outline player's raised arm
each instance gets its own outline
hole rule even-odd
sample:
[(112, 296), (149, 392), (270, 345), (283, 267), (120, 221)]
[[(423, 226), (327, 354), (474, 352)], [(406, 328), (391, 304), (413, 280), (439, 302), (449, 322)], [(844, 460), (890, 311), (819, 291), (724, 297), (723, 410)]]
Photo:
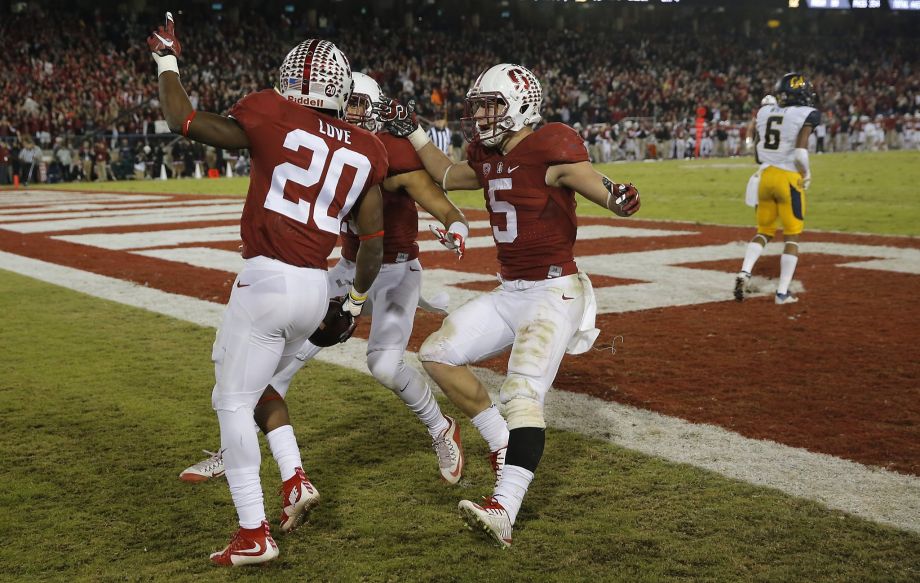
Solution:
[(365, 195), (359, 202), (359, 206), (356, 212), (356, 225), (360, 242), (356, 257), (356, 265), (355, 278), (345, 303), (343, 309), (351, 311), (354, 316), (360, 315), (362, 307), (367, 298), (367, 292), (376, 278), (379, 272), (383, 255), (383, 237), (384, 233), (382, 196), (379, 186), (375, 185), (369, 189)]
[(403, 105), (390, 98), (384, 98), (377, 107), (377, 113), (386, 130), (395, 136), (408, 139), (416, 150), (429, 175), (445, 190), (468, 190), (481, 188), (477, 175), (467, 162), (453, 163), (442, 151), (432, 144), (426, 132), (421, 129), (415, 114), (415, 101), (409, 101), (407, 105)]
[(250, 147), (246, 132), (231, 118), (207, 112), (198, 112), (194, 110), (180, 80), (178, 68), (178, 58), (181, 53), (181, 46), (176, 36), (174, 20), (171, 13), (166, 12), (166, 27), (161, 26), (147, 38), (147, 42), (158, 69), (158, 83), (160, 104), (170, 130), (200, 142), (224, 149), (238, 149)]
[(589, 161), (575, 163), (554, 165), (549, 167), (546, 174), (546, 184), (550, 186), (561, 186), (574, 190), (593, 202), (612, 211), (619, 216), (626, 217), (633, 215), (640, 209), (639, 191), (631, 184), (620, 184), (612, 182), (609, 178), (597, 172)]

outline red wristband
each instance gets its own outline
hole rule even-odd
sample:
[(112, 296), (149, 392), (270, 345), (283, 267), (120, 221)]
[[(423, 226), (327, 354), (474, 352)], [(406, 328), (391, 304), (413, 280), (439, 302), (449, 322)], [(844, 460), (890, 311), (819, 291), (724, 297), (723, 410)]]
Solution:
[(360, 235), (358, 240), (362, 241), (379, 237), (383, 237), (385, 232), (383, 231), (385, 230), (381, 230), (375, 233), (364, 235)]
[(186, 137), (188, 136), (188, 132), (191, 124), (197, 113), (194, 109), (188, 116), (185, 120), (182, 126), (182, 135)]

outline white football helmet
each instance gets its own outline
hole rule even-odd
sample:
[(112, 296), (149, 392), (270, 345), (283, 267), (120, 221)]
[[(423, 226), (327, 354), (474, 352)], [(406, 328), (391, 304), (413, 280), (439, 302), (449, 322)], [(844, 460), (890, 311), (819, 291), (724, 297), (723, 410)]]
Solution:
[(540, 109), (542, 102), (542, 87), (534, 74), (523, 66), (505, 63), (494, 66), (482, 72), (466, 95), (464, 116), (460, 119), (466, 141), (471, 141), (477, 138), (486, 146), (495, 148), (501, 141), (504, 134), (535, 125), (542, 119)]
[(348, 122), (371, 131), (378, 131), (378, 116), (374, 110), (374, 106), (380, 103), (383, 96), (380, 86), (373, 78), (363, 73), (353, 72), (352, 76), (354, 83), (353, 91), (348, 103), (346, 118)]
[(318, 39), (309, 39), (302, 42), (292, 49), (285, 58), (279, 70), (279, 93), (287, 99), (308, 107), (319, 108), (336, 112), (342, 119), (353, 87), (352, 74), (348, 59), (332, 42)]
[(773, 95), (767, 94), (769, 95), (765, 95), (761, 101), (761, 106), (766, 106), (777, 105), (777, 99)]

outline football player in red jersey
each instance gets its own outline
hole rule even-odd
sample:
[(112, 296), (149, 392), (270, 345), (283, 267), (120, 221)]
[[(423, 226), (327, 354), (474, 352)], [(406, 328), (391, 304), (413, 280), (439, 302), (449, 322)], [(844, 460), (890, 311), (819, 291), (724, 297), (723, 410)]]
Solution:
[[(368, 368), (378, 381), (398, 395), (427, 427), (437, 456), (441, 478), (454, 485), (460, 480), (464, 462), (459, 426), (452, 418), (443, 415), (424, 377), (404, 360), (404, 353), (413, 328), (415, 310), (420, 298), (422, 267), (418, 260), (418, 216), (416, 202), (444, 224), (447, 230), (465, 235), (468, 231), (466, 219), (428, 175), (411, 143), (385, 132), (378, 135), (387, 150), (390, 171), (382, 184), (384, 213), (383, 263), (380, 273), (368, 292), (367, 309), (372, 317), (367, 353)], [(323, 349), (307, 341), (289, 364), (274, 375), (255, 411), (256, 419), (266, 434), (288, 415), (283, 403), (293, 375)], [(378, 122), (373, 108), (382, 100), (380, 86), (369, 76), (355, 72), (353, 78), (355, 83), (347, 114), (348, 121), (371, 131), (376, 130)], [(360, 242), (352, 220), (342, 224), (342, 259), (327, 274), (330, 296), (344, 295), (355, 276), (355, 268)], [(203, 481), (222, 474), (221, 452), (184, 470), (180, 478), (189, 481)]]
[[(246, 264), (236, 280), (212, 350), (216, 379), (211, 402), (218, 416), (226, 475), (239, 519), (240, 528), (225, 549), (210, 556), (215, 564), (233, 566), (265, 562), (279, 555), (266, 520), (259, 473), (260, 453), (253, 411), (274, 374), (286, 367), (323, 318), (329, 305), (326, 278), (327, 259), (337, 240), (343, 218), (352, 213), (362, 242), (356, 254), (356, 275), (342, 308), (357, 316), (379, 271), (383, 247), (382, 199), (379, 186), (388, 172), (386, 149), (374, 134), (343, 121), (353, 82), (348, 58), (331, 42), (309, 38), (290, 51), (281, 65), (278, 88), (248, 94), (232, 107), (229, 116), (194, 111), (180, 80), (177, 59), (182, 51), (169, 12), (166, 23), (147, 39), (158, 68), (159, 100), (170, 129), (192, 139), (225, 149), (249, 148), (252, 156), (250, 184), (241, 220), (242, 253)], [(308, 510), (318, 501), (318, 493), (305, 475), (293, 430), (289, 424), (275, 428), (266, 435), (283, 480), (281, 530), (289, 533), (303, 521)]]
[[(514, 521), (544, 450), (544, 399), (565, 353), (578, 354), (590, 349), (599, 332), (594, 326), (596, 307), (590, 280), (576, 268), (573, 252), (576, 235), (575, 192), (621, 216), (630, 216), (640, 208), (639, 193), (631, 184), (617, 184), (594, 170), (581, 137), (565, 124), (550, 123), (537, 130), (532, 129), (541, 119), (542, 87), (533, 73), (521, 65), (501, 64), (485, 70), (466, 95), (466, 113), (461, 121), (469, 144), (466, 161), (454, 164), (430, 142), (413, 117), (412, 106), (385, 105), (380, 112), (389, 132), (409, 138), (431, 176), (446, 190), (483, 188), (501, 269), (501, 286), (470, 301), (448, 315), (440, 329), (426, 339), (418, 354), (427, 371), (455, 404), (470, 417), (492, 449), (491, 461), (498, 477), (493, 494), (482, 504), (461, 500), (459, 510), (469, 524), (485, 531), (499, 546), (510, 546)], [(508, 373), (499, 393), (507, 418), (507, 425), (493, 405), (485, 388), (467, 366), (510, 349)]]

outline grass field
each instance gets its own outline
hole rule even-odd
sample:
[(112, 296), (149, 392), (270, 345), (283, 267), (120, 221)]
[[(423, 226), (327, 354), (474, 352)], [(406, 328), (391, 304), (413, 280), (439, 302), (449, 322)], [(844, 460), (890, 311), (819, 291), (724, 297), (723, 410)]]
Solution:
[[(830, 154), (811, 157), (813, 183), (808, 194), (807, 229), (920, 236), (920, 151), (896, 152)], [(753, 224), (753, 211), (743, 204), (743, 194), (748, 179), (755, 169), (752, 158), (626, 163), (599, 165), (598, 169), (619, 182), (633, 181), (640, 189), (644, 205), (636, 218), (678, 220), (712, 224), (739, 225)], [(126, 190), (244, 196), (248, 185), (248, 178), (128, 182), (59, 185), (55, 188)], [(452, 192), (451, 197), (461, 206), (468, 208), (485, 208), (482, 193), (478, 192)], [(579, 206), (579, 213), (586, 215), (609, 216), (608, 211), (584, 201)]]
[[(315, 361), (293, 381), (289, 403), (307, 471), (324, 497), (307, 526), (289, 538), (278, 537), (281, 559), (261, 569), (225, 571), (209, 567), (206, 555), (226, 544), (235, 527), (234, 511), (224, 480), (192, 486), (177, 480), (178, 472), (218, 442), (217, 423), (209, 402), (214, 373), (209, 359), (214, 330), (0, 271), (0, 461), (0, 581), (168, 581), (313, 579), (323, 581), (920, 581), (920, 535), (880, 526), (807, 501), (558, 430), (549, 430), (546, 453), (522, 511), (511, 550), (499, 551), (468, 531), (456, 513), (457, 500), (489, 494), (491, 478), (484, 445), (464, 419), (468, 466), (459, 488), (440, 483), (426, 432), (398, 400), (368, 376)], [(809, 227), (844, 231), (920, 235), (920, 152), (813, 156), (814, 186), (809, 195)], [(643, 189), (642, 217), (724, 224), (750, 224), (751, 214), (740, 198), (753, 165), (748, 159), (715, 161), (618, 164), (602, 169), (617, 180), (632, 180)], [(67, 185), (77, 188), (242, 195), (247, 179)], [(270, 522), (278, 523), (277, 470), (269, 452), (263, 451), (262, 476)], [(461, 205), (482, 208), (481, 193), (459, 193)], [(446, 414), (460, 414), (442, 400)]]
[[(295, 379), (290, 403), (308, 471), (325, 498), (308, 525), (290, 538), (279, 539), (281, 560), (261, 570), (230, 573), (230, 577), (273, 581), (285, 574), (314, 580), (447, 581), (654, 581), (670, 578), (719, 581), (738, 580), (915, 580), (920, 572), (920, 537), (869, 523), (788, 496), (725, 479), (691, 467), (673, 465), (564, 432), (552, 431), (539, 475), (524, 508), (514, 548), (502, 553), (467, 531), (453, 509), (460, 498), (486, 494), (491, 481), (481, 440), (468, 440), (468, 476), (460, 489), (439, 483), (425, 432), (399, 401), (367, 376), (316, 363)], [(0, 369), (4, 370), (0, 402), (4, 429), (0, 434), (0, 532), (5, 543), (0, 550), (3, 580), (224, 580), (229, 573), (208, 567), (207, 553), (222, 546), (233, 530), (233, 510), (224, 480), (191, 487), (175, 478), (185, 464), (218, 439), (215, 420), (208, 404), (212, 373), (208, 358), (213, 331), (13, 275), (0, 277), (0, 308), (6, 316), (0, 334)], [(280, 509), (273, 487), (279, 482), (271, 456), (264, 451), (263, 476), (271, 519)]]

